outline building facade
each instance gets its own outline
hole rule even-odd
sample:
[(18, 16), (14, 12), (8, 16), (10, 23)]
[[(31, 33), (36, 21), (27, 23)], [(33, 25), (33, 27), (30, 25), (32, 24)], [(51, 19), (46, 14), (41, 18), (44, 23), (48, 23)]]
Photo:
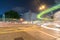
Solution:
[(25, 21), (33, 21), (37, 20), (37, 13), (34, 13), (30, 11), (26, 12), (28, 13), (24, 13), (24, 16), (23, 14)]

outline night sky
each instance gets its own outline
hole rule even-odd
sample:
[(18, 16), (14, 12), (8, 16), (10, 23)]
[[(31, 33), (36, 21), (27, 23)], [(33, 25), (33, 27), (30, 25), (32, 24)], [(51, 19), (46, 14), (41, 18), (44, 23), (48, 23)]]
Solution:
[(27, 2), (28, 4), (28, 0), (24, 1), (25, 0), (0, 0), (0, 14), (4, 13), (4, 12), (12, 9), (16, 7), (23, 7), (27, 8), (28, 6)]
[[(26, 9), (24, 10), (30, 10), (34, 11), (36, 8), (37, 7), (39, 6), (37, 4), (39, 4), (40, 1), (38, 2), (37, 3), (35, 6), (34, 1), (35, 0), (0, 0), (0, 14), (4, 14), (3, 13), (12, 9), (18, 8), (18, 9), (22, 7)], [(45, 3), (49, 5), (54, 4), (52, 3), (55, 1), (52, 0), (48, 1), (50, 0), (42, 0), (40, 4), (46, 2)], [(50, 1), (50, 4), (49, 3)]]

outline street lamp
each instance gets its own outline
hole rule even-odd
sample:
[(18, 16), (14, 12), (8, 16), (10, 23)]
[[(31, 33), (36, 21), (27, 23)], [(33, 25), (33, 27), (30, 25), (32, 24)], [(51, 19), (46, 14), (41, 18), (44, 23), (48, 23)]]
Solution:
[[(41, 12), (44, 11), (47, 7), (46, 4), (42, 4), (42, 5), (40, 5), (39, 10)], [(43, 21), (40, 21), (43, 22)], [(42, 19), (41, 19), (42, 20)]]
[(24, 20), (23, 18), (20, 18), (20, 21), (21, 25)]
[(20, 22), (23, 22), (25, 20), (22, 18), (20, 18)]
[(46, 5), (41, 5), (39, 8), (39, 10), (42, 10), (46, 9)]

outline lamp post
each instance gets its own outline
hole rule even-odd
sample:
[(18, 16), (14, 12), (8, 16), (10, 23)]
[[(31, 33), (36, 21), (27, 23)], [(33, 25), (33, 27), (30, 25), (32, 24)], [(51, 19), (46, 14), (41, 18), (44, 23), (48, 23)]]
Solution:
[(41, 12), (47, 8), (48, 7), (44, 4), (42, 4), (41, 6), (40, 4), (39, 11)]

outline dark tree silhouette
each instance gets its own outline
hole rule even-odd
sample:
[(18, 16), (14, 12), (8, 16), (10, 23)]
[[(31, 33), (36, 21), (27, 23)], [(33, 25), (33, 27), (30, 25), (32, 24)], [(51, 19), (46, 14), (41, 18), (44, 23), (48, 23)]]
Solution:
[(5, 17), (8, 18), (12, 18), (19, 19), (20, 17), (18, 13), (12, 10), (11, 10), (7, 12), (5, 12)]

